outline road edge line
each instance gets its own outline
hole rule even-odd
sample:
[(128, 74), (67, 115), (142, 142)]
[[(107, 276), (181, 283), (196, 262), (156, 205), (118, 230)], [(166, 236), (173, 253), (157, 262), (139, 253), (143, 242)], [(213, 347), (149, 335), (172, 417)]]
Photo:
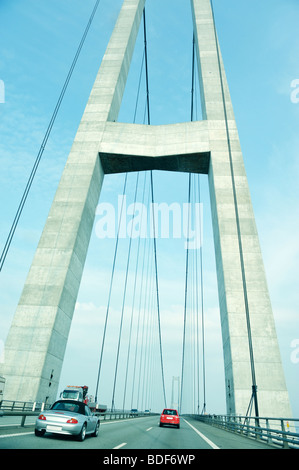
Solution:
[(221, 449), (209, 439), (203, 434), (199, 431), (185, 419), (184, 420), (196, 433), (214, 449), (219, 450), (217, 449)]

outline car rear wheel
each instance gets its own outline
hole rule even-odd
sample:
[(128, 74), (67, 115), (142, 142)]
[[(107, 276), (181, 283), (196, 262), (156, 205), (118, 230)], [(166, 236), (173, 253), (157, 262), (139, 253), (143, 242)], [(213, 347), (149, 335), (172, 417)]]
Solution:
[(45, 430), (39, 430), (35, 429), (35, 436), (40, 437), (44, 436), (45, 432)]
[(95, 429), (92, 435), (93, 437), (97, 437), (98, 435), (100, 423), (99, 420), (96, 425)]
[(82, 440), (83, 442), (86, 436), (86, 424), (84, 423), (80, 432), (78, 436), (78, 440), (82, 442)]

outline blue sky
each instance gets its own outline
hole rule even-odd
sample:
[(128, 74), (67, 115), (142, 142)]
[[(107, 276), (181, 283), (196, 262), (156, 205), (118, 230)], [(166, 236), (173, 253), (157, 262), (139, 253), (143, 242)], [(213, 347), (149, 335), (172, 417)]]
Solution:
[[(291, 101), (291, 82), (299, 77), (299, 40), (297, 32), (299, 8), (297, 0), (213, 0), (218, 32), (242, 147), (261, 244), (283, 362), (294, 414), (298, 417), (299, 365), (294, 359), (294, 340), (299, 339), (298, 298), (299, 233), (298, 144), (299, 104)], [(5, 102), (0, 104), (0, 210), (1, 218), (0, 245), (2, 249), (30, 172), (73, 57), (94, 4), (94, 0), (0, 0), (0, 76), (5, 88)], [(102, 0), (79, 60), (44, 154), (0, 278), (0, 340), (4, 341), (57, 186), (94, 80), (122, 3), (122, 0)], [(150, 100), (152, 124), (190, 121), (192, 32), (189, 0), (147, 0), (147, 15)], [(73, 381), (88, 383), (93, 389), (107, 298), (107, 280), (111, 268), (114, 246), (113, 239), (102, 246), (94, 231), (74, 317), (61, 378), (61, 386)], [(158, 239), (159, 273), (161, 296), (162, 335), (165, 340), (165, 356), (168, 397), (171, 392), (171, 378), (180, 374), (178, 350), (181, 346), (181, 332), (177, 326), (182, 324), (182, 313), (185, 254), (172, 239), (169, 243)], [(225, 414), (221, 336), (207, 182), (202, 178), (204, 217), (204, 266), (207, 357), (207, 379), (208, 411)], [(155, 173), (156, 196), (159, 201), (187, 201), (187, 176)], [(131, 123), (133, 118), (143, 43), (140, 34), (119, 119)], [(122, 192), (123, 176), (117, 175), (106, 178), (100, 200), (108, 202)], [(144, 86), (140, 98), (139, 122), (143, 122)], [(109, 402), (109, 386), (103, 393), (103, 401)], [(134, 179), (130, 178), (131, 196)], [(116, 303), (113, 309), (120, 311)]]

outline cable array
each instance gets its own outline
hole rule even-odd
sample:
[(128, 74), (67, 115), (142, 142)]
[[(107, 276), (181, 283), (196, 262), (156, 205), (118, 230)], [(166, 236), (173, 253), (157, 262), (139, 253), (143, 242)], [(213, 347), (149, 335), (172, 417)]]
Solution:
[[(134, 193), (134, 214), (138, 191), (142, 193), (142, 206), (147, 198), (147, 208), (151, 202), (152, 211), (150, 215), (152, 236), (142, 240), (140, 235), (137, 242), (134, 276), (131, 274), (133, 287), (130, 306), (128, 298), (129, 267), (132, 255), (132, 232), (129, 242), (122, 295), (122, 305), (120, 311), (120, 321), (117, 341), (111, 404), (111, 409), (115, 411), (118, 403), (123, 409), (132, 408), (151, 409), (151, 398), (158, 393), (152, 386), (159, 382), (163, 406), (167, 406), (165, 381), (158, 270), (157, 239), (155, 214), (153, 209), (155, 201), (153, 171), (143, 172), (143, 183), (141, 187), (141, 175), (137, 172)], [(201, 214), (194, 213), (201, 205), (200, 175), (190, 174), (188, 176), (188, 239), (193, 224), (195, 229), (195, 236), (198, 246), (190, 250), (187, 245), (186, 254), (185, 288), (181, 374), (181, 384), (179, 406), (181, 411), (186, 390), (190, 390), (192, 396), (185, 399), (194, 404), (192, 412), (200, 413), (200, 401), (203, 401), (202, 414), (206, 409), (205, 346), (203, 264)], [(147, 42), (146, 19), (144, 9), (143, 18), (144, 46), (134, 114), (134, 124), (136, 118), (143, 73), (145, 73), (146, 100), (143, 124), (151, 125)], [(99, 365), (96, 389), (96, 400), (98, 394), (106, 333), (119, 241), (117, 236), (108, 298), (108, 302)], [(193, 36), (191, 103), (191, 122), (198, 116), (196, 93), (195, 40)], [(127, 359), (123, 362), (124, 378), (120, 375), (120, 357)], [(126, 196), (128, 175), (126, 173), (122, 197)], [(122, 400), (120, 397), (121, 380), (123, 384)], [(203, 396), (201, 396), (200, 387), (202, 381)], [(186, 376), (187, 372), (189, 376), (188, 382)], [(121, 224), (122, 215), (118, 223)]]
[[(193, 225), (197, 242), (197, 245), (195, 249), (190, 250), (188, 245), (186, 251), (185, 286), (184, 317), (182, 355), (180, 401), (180, 413), (183, 409), (185, 392), (187, 390), (191, 391), (191, 396), (185, 399), (194, 405), (193, 413), (200, 413), (200, 383), (202, 379), (203, 399), (202, 415), (206, 410), (206, 370), (205, 347), (205, 326), (204, 301), (203, 258), (202, 222), (201, 203), (201, 183), (199, 174), (189, 174), (188, 183), (188, 239), (190, 239), (191, 226)], [(196, 70), (195, 37), (193, 33), (192, 50), (192, 74), (191, 97), (191, 122), (198, 119), (198, 112), (196, 94), (197, 90), (196, 85)], [(186, 371), (188, 371), (191, 378), (186, 385)], [(200, 213), (196, 215), (196, 204), (200, 209)], [(188, 363), (186, 350), (188, 345), (189, 346)], [(200, 364), (200, 354), (203, 358)], [(200, 352), (200, 343), (201, 341), (202, 347)]]
[[(111, 398), (111, 409), (115, 410), (118, 406), (124, 408), (151, 409), (152, 399), (160, 392), (162, 405), (167, 407), (161, 319), (156, 226), (154, 207), (155, 202), (154, 179), (153, 171), (133, 174), (135, 179), (134, 200), (134, 214), (139, 192), (142, 194), (142, 203), (147, 202), (147, 208), (150, 204), (153, 212), (150, 214), (152, 237), (138, 238), (133, 275), (131, 273), (133, 245), (133, 224), (131, 225), (124, 277), (124, 284), (121, 296), (120, 322), (118, 328), (117, 341)], [(205, 352), (203, 275), (202, 232), (200, 224), (195, 236), (199, 241), (199, 249), (191, 250), (187, 246), (186, 253), (185, 287), (181, 375), (180, 410), (182, 409), (185, 389), (190, 388), (192, 396), (193, 412), (200, 413), (200, 372), (202, 372), (203, 390), (203, 413), (206, 409)], [(45, 148), (75, 67), (100, 1), (97, 0), (93, 9), (65, 81), (43, 140), (26, 186), (0, 259), (0, 271), (1, 271)], [(128, 193), (129, 174), (125, 173), (124, 178), (121, 210), (114, 251), (102, 340), (100, 349), (94, 400), (98, 401), (102, 380), (102, 369), (107, 337), (107, 329), (111, 314), (111, 305), (113, 301), (113, 290), (116, 280), (116, 270), (120, 255), (120, 234), (124, 205), (124, 198)], [(146, 100), (144, 118), (144, 124), (151, 125), (147, 38), (146, 17), (144, 8), (143, 17), (144, 48), (141, 64), (134, 115), (135, 123), (143, 73), (145, 73)], [(194, 206), (201, 201), (200, 176), (189, 173), (188, 178), (188, 232), (190, 236), (191, 226), (195, 219)], [(195, 69), (195, 39), (193, 35), (191, 103), (191, 122), (197, 114), (196, 102)], [(121, 359), (125, 357), (124, 375), (120, 376)], [(192, 383), (187, 386), (186, 375), (187, 369), (192, 378)], [(118, 385), (122, 381), (122, 397), (118, 391)], [(202, 364), (200, 364), (200, 341), (202, 345)], [(133, 278), (131, 292), (129, 285), (129, 277)], [(131, 384), (131, 393), (129, 393), (128, 384)], [(131, 296), (131, 305), (129, 301), (129, 292)], [(159, 392), (153, 386), (159, 386)], [(118, 288), (118, 295), (122, 289)]]
[(13, 239), (17, 227), (27, 199), (33, 182), (42, 157), (53, 127), (71, 78), (85, 41), (91, 25), (101, 0), (97, 0), (95, 4), (84, 32), (67, 75), (49, 123), (36, 158), (20, 202), (18, 207), (0, 258), (0, 271), (2, 270), (4, 263)]
[[(137, 254), (134, 280), (133, 297), (129, 324), (128, 343), (126, 357), (124, 387), (122, 403), (122, 409), (126, 407), (128, 392), (128, 381), (130, 370), (132, 377), (131, 408), (140, 406), (140, 401), (143, 406), (149, 403), (150, 397), (153, 393), (151, 385), (153, 377), (157, 375), (157, 371), (153, 372), (158, 362), (154, 359), (154, 344), (157, 339), (158, 345), (162, 393), (164, 406), (166, 406), (166, 396), (162, 347), (162, 341), (158, 274), (157, 253), (154, 212), (151, 218), (153, 224), (152, 229), (154, 235), (150, 241), (145, 239), (140, 284), (139, 308), (135, 310), (137, 295), (138, 276), (140, 264), (141, 238), (138, 239)], [(118, 337), (116, 359), (114, 373), (111, 409), (116, 410), (116, 387), (119, 377), (119, 365), (121, 346), (124, 334), (124, 326), (130, 262), (131, 263), (133, 234), (131, 232), (128, 249), (124, 287), (122, 295), (122, 303), (120, 323)], [(122, 217), (121, 213), (115, 248), (109, 291), (107, 308), (97, 376), (95, 398), (98, 399), (106, 334), (112, 294), (119, 243), (119, 233)], [(134, 117), (135, 122), (140, 91), (143, 68), (145, 68), (146, 102), (145, 115), (146, 124), (150, 125), (150, 112), (148, 64), (145, 9), (143, 15), (144, 49), (138, 86)], [(152, 172), (145, 172), (144, 177), (142, 198), (144, 202), (146, 187), (148, 191), (148, 205), (154, 206), (154, 185)], [(134, 213), (140, 181), (140, 174), (137, 172), (134, 201)], [(134, 339), (133, 334), (133, 317), (138, 314), (137, 330)], [(135, 340), (135, 350), (133, 360), (133, 366), (130, 367), (131, 353)], [(128, 175), (126, 173), (122, 201), (126, 194)], [(135, 385), (138, 381), (137, 393), (135, 393)], [(155, 338), (155, 327), (157, 327), (157, 337)], [(146, 181), (149, 173), (149, 182)], [(130, 229), (133, 230), (133, 223)]]

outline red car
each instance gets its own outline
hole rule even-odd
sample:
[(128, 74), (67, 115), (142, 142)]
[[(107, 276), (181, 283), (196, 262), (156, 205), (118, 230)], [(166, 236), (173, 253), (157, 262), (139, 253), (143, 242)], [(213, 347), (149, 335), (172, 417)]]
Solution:
[(173, 409), (164, 409), (160, 417), (160, 427), (164, 426), (165, 425), (172, 425), (178, 427), (176, 428), (180, 428), (180, 418), (178, 414), (177, 410)]

